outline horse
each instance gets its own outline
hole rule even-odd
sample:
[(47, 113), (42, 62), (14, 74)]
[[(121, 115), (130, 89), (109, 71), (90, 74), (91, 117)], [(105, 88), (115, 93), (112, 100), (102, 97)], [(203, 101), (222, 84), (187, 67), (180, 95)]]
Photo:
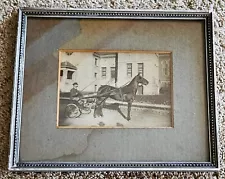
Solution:
[(130, 83), (119, 88), (108, 85), (104, 85), (100, 86), (97, 92), (96, 103), (94, 110), (94, 118), (96, 118), (96, 116), (99, 116), (103, 117), (102, 109), (105, 101), (106, 101), (107, 98), (110, 98), (119, 101), (127, 102), (128, 104), (127, 117), (123, 114), (119, 107), (119, 104), (117, 105), (117, 109), (120, 114), (126, 119), (129, 121), (131, 119), (130, 114), (132, 103), (134, 100), (136, 96), (137, 90), (139, 85), (148, 85), (149, 82), (144, 77), (143, 78), (139, 72), (131, 81)]

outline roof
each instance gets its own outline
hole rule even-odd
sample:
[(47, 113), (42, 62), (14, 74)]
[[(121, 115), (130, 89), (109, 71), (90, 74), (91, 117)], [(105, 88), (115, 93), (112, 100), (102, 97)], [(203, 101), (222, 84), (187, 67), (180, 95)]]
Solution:
[(99, 57), (107, 58), (116, 57), (116, 54), (118, 53), (114, 53), (110, 52), (112, 53), (108, 52), (94, 52), (93, 55)]
[(61, 63), (61, 68), (67, 68), (75, 70), (77, 70), (77, 67), (70, 63), (71, 62), (66, 61)]

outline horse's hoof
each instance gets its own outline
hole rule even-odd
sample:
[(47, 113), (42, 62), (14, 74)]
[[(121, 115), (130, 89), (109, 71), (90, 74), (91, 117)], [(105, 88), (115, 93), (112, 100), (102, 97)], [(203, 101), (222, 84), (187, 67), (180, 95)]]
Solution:
[(127, 121), (130, 121), (131, 119), (132, 118), (127, 118)]

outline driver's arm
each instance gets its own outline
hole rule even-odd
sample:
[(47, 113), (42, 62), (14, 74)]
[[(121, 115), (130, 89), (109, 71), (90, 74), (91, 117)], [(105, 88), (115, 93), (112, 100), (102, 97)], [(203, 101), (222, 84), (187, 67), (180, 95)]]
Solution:
[(78, 97), (83, 97), (83, 95), (79, 90), (78, 93)]
[(70, 100), (73, 100), (73, 92), (71, 88), (70, 93)]

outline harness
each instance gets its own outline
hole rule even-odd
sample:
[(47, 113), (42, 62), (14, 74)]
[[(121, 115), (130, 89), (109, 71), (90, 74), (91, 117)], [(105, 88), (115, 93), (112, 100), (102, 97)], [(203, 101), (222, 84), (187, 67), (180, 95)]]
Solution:
[[(129, 82), (130, 84), (130, 81), (128, 82), (122, 86), (118, 88), (114, 89), (111, 90), (100, 95), (96, 95), (99, 97), (104, 97), (103, 101), (102, 99), (101, 102), (98, 104), (96, 105), (100, 106), (108, 97), (112, 96), (110, 94), (113, 92), (118, 90), (119, 95), (123, 102), (125, 100), (124, 95), (122, 91), (122, 88), (128, 84)], [(102, 89), (104, 89), (108, 88), (106, 87), (104, 88)]]

